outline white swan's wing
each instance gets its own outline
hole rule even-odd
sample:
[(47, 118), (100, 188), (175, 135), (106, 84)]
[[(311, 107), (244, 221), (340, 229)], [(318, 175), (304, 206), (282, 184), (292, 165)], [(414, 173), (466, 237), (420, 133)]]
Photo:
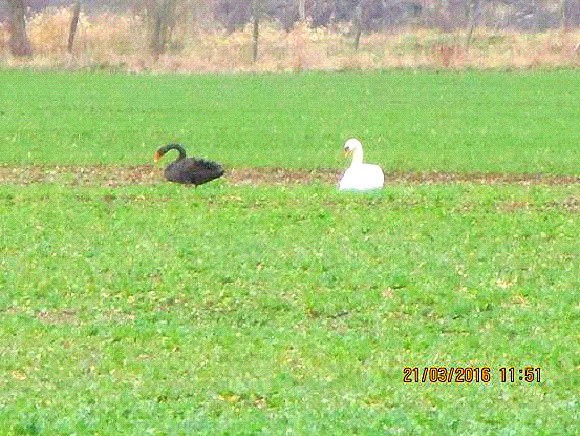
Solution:
[(355, 189), (354, 187), (356, 180), (356, 171), (354, 171), (352, 167), (349, 167), (344, 173), (339, 183), (339, 190), (344, 190)]
[(384, 187), (385, 178), (384, 173), (381, 167), (377, 165), (369, 164), (365, 164), (366, 168), (365, 173), (367, 173), (367, 181), (369, 188), (367, 189), (376, 189)]
[(362, 191), (382, 188), (384, 185), (384, 174), (382, 170), (378, 165), (368, 164), (362, 164), (349, 167), (344, 174), (344, 175), (339, 184), (339, 190), (358, 190)]

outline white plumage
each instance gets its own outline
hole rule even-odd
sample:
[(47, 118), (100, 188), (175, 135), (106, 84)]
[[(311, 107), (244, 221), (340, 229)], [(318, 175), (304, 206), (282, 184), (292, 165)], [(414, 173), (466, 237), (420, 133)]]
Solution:
[(384, 174), (382, 169), (377, 165), (363, 163), (363, 151), (361, 142), (354, 138), (347, 141), (344, 146), (345, 155), (352, 154), (352, 161), (350, 166), (345, 172), (339, 184), (339, 190), (355, 190), (362, 191), (382, 188), (384, 185)]

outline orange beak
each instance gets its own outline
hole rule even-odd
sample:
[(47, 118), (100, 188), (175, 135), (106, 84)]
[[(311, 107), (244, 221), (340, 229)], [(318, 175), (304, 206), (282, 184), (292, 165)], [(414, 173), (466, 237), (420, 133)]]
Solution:
[(160, 152), (158, 151), (156, 151), (154, 155), (154, 162), (157, 163), (162, 156)]

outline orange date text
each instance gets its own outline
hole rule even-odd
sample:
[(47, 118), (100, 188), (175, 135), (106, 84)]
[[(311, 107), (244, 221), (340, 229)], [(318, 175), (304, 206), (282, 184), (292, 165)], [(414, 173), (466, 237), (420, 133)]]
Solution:
[(429, 382), (434, 383), (441, 382), (450, 383), (452, 382), (457, 383), (490, 382), (491, 378), (491, 369), (488, 367), (437, 367), (405, 367), (403, 370), (403, 382), (408, 383), (424, 383)]

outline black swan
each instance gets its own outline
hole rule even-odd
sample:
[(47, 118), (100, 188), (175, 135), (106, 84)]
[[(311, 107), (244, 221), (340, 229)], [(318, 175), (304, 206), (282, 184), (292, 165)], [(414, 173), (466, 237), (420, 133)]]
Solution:
[(214, 162), (201, 159), (186, 158), (186, 151), (180, 144), (169, 144), (158, 149), (154, 156), (155, 163), (160, 159), (170, 150), (174, 149), (178, 150), (179, 154), (178, 158), (173, 162), (167, 166), (164, 172), (167, 180), (173, 182), (184, 184), (192, 184), (196, 186), (206, 183), (222, 176), (224, 172), (221, 166)]

